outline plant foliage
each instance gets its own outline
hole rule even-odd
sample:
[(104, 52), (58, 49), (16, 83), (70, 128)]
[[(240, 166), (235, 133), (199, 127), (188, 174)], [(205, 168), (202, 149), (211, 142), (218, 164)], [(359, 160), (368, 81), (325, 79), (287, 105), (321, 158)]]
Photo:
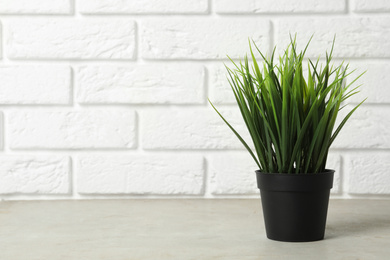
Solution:
[(279, 60), (279, 64), (274, 64), (275, 47), (270, 59), (266, 58), (253, 41), (253, 45), (264, 61), (259, 65), (249, 40), (250, 53), (252, 60), (251, 65), (246, 55), (243, 62), (236, 63), (229, 58), (234, 65), (234, 69), (230, 69), (225, 64), (228, 74), (228, 80), (254, 145), (254, 151), (210, 102), (213, 107), (246, 148), (255, 161), (262, 172), (273, 173), (317, 173), (325, 170), (328, 153), (330, 147), (342, 128), (353, 113), (364, 101), (354, 107), (334, 130), (337, 115), (344, 106), (344, 101), (358, 92), (358, 86), (354, 88), (350, 87), (362, 74), (353, 79), (349, 84), (345, 84), (345, 80), (353, 71), (349, 72), (349, 66), (342, 63), (338, 66), (331, 65), (334, 41), (330, 53), (326, 53), (326, 60), (324, 66), (319, 65), (319, 59), (315, 62), (308, 59), (308, 69), (307, 78), (304, 77), (303, 68), (304, 55), (310, 43), (310, 39), (304, 50), (298, 53), (296, 47), (296, 40), (290, 37), (291, 42)]

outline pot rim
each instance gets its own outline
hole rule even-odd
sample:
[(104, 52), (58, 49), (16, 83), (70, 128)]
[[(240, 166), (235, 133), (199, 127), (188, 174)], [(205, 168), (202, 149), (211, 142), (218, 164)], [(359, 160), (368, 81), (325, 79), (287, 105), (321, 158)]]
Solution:
[(256, 174), (269, 175), (287, 176), (313, 176), (326, 174), (333, 173), (336, 171), (332, 169), (325, 169), (325, 171), (324, 172), (314, 173), (296, 173), (275, 173), (263, 172), (259, 170), (256, 170), (255, 172)]
[(325, 172), (313, 174), (276, 174), (264, 173), (258, 170), (256, 171), (257, 185), (260, 190), (265, 191), (287, 191), (306, 192), (311, 191), (330, 190), (333, 186), (334, 170), (325, 169)]

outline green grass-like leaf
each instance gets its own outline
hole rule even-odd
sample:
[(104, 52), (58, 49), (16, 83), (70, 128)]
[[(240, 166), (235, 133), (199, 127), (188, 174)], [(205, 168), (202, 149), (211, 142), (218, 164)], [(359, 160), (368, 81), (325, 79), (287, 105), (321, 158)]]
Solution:
[[(334, 38), (330, 53), (326, 53), (326, 60), (324, 65), (320, 65), (319, 58), (314, 62), (308, 59), (308, 73), (306, 79), (303, 74), (304, 55), (312, 38), (308, 42), (303, 51), (297, 53), (296, 40), (290, 37), (291, 41), (277, 64), (274, 63), (275, 47), (270, 59), (263, 54), (253, 41), (249, 41), (251, 64), (247, 56), (238, 63), (229, 58), (233, 65), (233, 69), (226, 67), (228, 74), (228, 80), (254, 146), (254, 152), (241, 136), (220, 113), (210, 101), (212, 106), (245, 147), (253, 158), (261, 171), (271, 173), (317, 173), (325, 170), (329, 148), (347, 121), (364, 100), (351, 110), (334, 130), (336, 119), (340, 110), (345, 107), (340, 104), (357, 93), (360, 86), (349, 89), (362, 74), (353, 79), (350, 84), (345, 85), (345, 79), (351, 75), (348, 64), (344, 67), (343, 63), (337, 66), (331, 65), (335, 40)], [(257, 61), (254, 50), (258, 52), (263, 59), (262, 65)]]

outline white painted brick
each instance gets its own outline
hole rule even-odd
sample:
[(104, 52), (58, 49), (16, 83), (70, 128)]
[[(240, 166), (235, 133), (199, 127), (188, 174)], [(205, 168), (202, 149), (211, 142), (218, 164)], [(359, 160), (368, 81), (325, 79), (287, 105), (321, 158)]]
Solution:
[[(237, 104), (232, 90), (230, 86), (227, 78), (228, 74), (225, 67), (222, 63), (220, 64), (214, 64), (209, 66), (209, 97), (210, 101), (214, 104)], [(227, 64), (228, 67), (232, 68), (234, 65)]]
[(349, 78), (348, 76), (347, 82), (350, 82), (356, 77), (365, 71), (367, 72), (359, 79), (353, 84), (356, 86), (363, 84), (360, 88), (360, 93), (355, 95), (351, 97), (349, 102), (360, 103), (363, 99), (367, 98), (366, 103), (390, 103), (390, 74), (388, 73), (390, 70), (390, 62), (386, 61), (372, 62), (374, 61), (350, 61), (350, 70), (357, 69)]
[[(245, 149), (234, 134), (211, 107), (206, 108), (194, 109), (183, 109), (179, 110), (173, 109), (145, 110), (140, 112), (140, 117), (142, 136), (142, 147), (146, 149), (240, 149)], [(237, 109), (219, 109), (222, 114), (241, 135), (249, 141), (247, 131), (244, 127), (244, 123)]]
[(353, 3), (353, 11), (356, 12), (360, 13), (373, 12), (389, 12), (390, 10), (390, 2), (387, 0), (354, 0)]
[(150, 19), (143, 21), (140, 26), (140, 30), (142, 47), (142, 57), (148, 59), (225, 59), (227, 54), (233, 58), (241, 57), (248, 51), (248, 38), (252, 38), (261, 47), (268, 50), (270, 38), (270, 24), (269, 20), (245, 18), (211, 18), (207, 19), (195, 18), (182, 19), (172, 18), (170, 19), (166, 18), (164, 19)]
[(152, 14), (156, 14), (163, 13), (161, 14), (178, 13), (206, 13), (208, 10), (208, 0), (171, 0), (167, 1), (155, 0), (83, 0), (79, 2), (80, 12), (86, 14)]
[(0, 21), (0, 59), (2, 59), (2, 54), (3, 50), (2, 52), (3, 46), (3, 38), (4, 38), (3, 36), (2, 25)]
[(204, 163), (202, 156), (192, 155), (170, 155), (161, 154), (157, 155), (120, 155), (116, 156), (112, 155), (82, 156), (77, 159), (77, 174), (78, 192), (84, 194), (119, 194), (123, 193), (128, 194), (182, 194), (193, 195), (202, 194), (203, 190)]
[(208, 162), (210, 178), (210, 189), (211, 193), (216, 195), (243, 194), (247, 195), (254, 194), (259, 194), (259, 190), (257, 187), (255, 170), (259, 169), (250, 154), (246, 152), (235, 153), (210, 155), (208, 158)]
[(67, 14), (71, 13), (72, 9), (70, 0), (33, 0), (35, 1), (27, 0), (0, 0), (0, 13), (7, 14)]
[(64, 194), (69, 193), (69, 176), (70, 166), (68, 157), (52, 156), (33, 156), (11, 155), (2, 155), (0, 158), (0, 194), (21, 193), (25, 193), (30, 194), (34, 193), (45, 194)]
[(194, 64), (147, 64), (149, 65), (119, 66), (113, 66), (109, 65), (99, 66), (82, 66), (76, 69), (77, 93), (77, 101), (80, 103), (127, 103), (140, 104), (144, 103), (159, 104), (169, 103), (172, 104), (200, 104), (205, 102), (204, 84), (205, 72), (203, 66)]
[[(254, 171), (257, 167), (242, 145), (210, 106), (204, 107), (206, 95), (252, 146), (228, 82), (222, 60), (242, 58), (249, 51), (248, 38), (254, 38), (264, 53), (269, 53), (271, 43), (277, 44), (279, 50), (286, 47), (289, 41), (289, 34), (298, 33), (298, 48), (302, 48), (314, 32), (314, 36), (307, 57), (316, 58), (329, 49), (336, 33), (335, 62), (351, 58), (350, 68), (357, 68), (355, 76), (367, 69), (367, 73), (354, 85), (362, 84), (361, 93), (348, 100), (354, 104), (368, 96), (366, 103), (356, 111), (336, 140), (329, 155), (327, 167), (336, 170), (332, 194), (390, 195), (390, 178), (386, 174), (390, 153), (390, 84), (390, 17), (384, 14), (390, 11), (390, 2), (383, 0), (292, 0), (173, 0), (169, 1), (153, 0), (0, 0), (0, 13), (5, 15), (0, 22), (0, 104), (4, 105), (0, 112), (0, 193), (12, 199), (13, 194), (24, 194), (33, 198), (34, 194), (69, 194), (72, 189), (81, 194), (101, 194), (204, 195), (205, 183), (209, 185), (207, 190), (216, 197), (227, 196), (258, 195)], [(78, 153), (74, 166), (76, 186), (71, 188), (71, 165), (69, 157), (48, 155), (19, 155), (8, 150), (101, 150), (96, 154)], [(221, 150), (207, 153), (207, 164), (198, 152), (190, 154), (188, 150), (208, 150)], [(139, 112), (139, 119), (131, 108), (124, 108), (128, 104), (135, 104)], [(141, 150), (129, 154), (122, 152), (137, 147), (139, 138)], [(341, 111), (338, 122), (353, 106), (349, 105)], [(71, 16), (75, 10), (83, 15)], [(80, 103), (73, 108), (63, 106)], [(330, 16), (324, 15), (333, 13), (345, 15)], [(109, 152), (113, 149), (123, 151), (119, 153)], [(346, 14), (348, 4), (352, 14)], [(119, 60), (131, 61), (127, 65)], [(208, 15), (211, 11), (220, 15)], [(149, 150), (172, 150), (167, 152)]]
[(3, 150), (3, 143), (4, 137), (4, 133), (3, 128), (4, 130), (4, 123), (3, 114), (0, 110), (0, 130), (1, 128), (0, 133), (0, 150)]
[(320, 0), (296, 0), (292, 1), (288, 0), (264, 0), (260, 1), (256, 0), (240, 0), (239, 2), (234, 0), (215, 0), (215, 9), (217, 13), (234, 13), (232, 14), (241, 13), (261, 13), (308, 13), (313, 14), (311, 13), (344, 12), (346, 9), (346, 2), (343, 0), (330, 0), (326, 1)]
[(356, 194), (390, 194), (390, 176), (388, 172), (390, 165), (390, 153), (386, 152), (381, 152), (369, 153), (359, 152), (361, 153), (352, 154), (345, 156), (346, 166), (347, 171), (349, 179), (349, 193)]
[(133, 21), (125, 18), (119, 19), (105, 19), (101, 18), (91, 19), (50, 18), (49, 18), (42, 18), (38, 19), (14, 19), (7, 21), (6, 25), (7, 29), (6, 43), (7, 57), (14, 59), (27, 59), (31, 58), (54, 59), (131, 59), (134, 57), (135, 39), (135, 25)]
[[(390, 148), (390, 107), (386, 106), (381, 106), (379, 107), (367, 105), (361, 105), (350, 118), (333, 143), (332, 148), (385, 148)], [(349, 105), (341, 110), (336, 123), (335, 130), (338, 124), (347, 113), (352, 110), (353, 106)]]
[(10, 111), (7, 115), (8, 123), (7, 128), (9, 146), (13, 149), (60, 149), (107, 148), (133, 148), (135, 144), (135, 115), (133, 111), (120, 109), (112, 110), (107, 110), (59, 111), (29, 110)]
[(69, 104), (70, 100), (71, 82), (71, 71), (69, 66), (59, 66), (21, 65), (2, 65), (0, 68), (0, 78), (1, 84), (0, 103), (5, 104)]
[(330, 51), (334, 35), (336, 34), (336, 40), (334, 52), (334, 57), (390, 57), (390, 17), (338, 17), (318, 18), (289, 18), (281, 19), (277, 26), (277, 37), (276, 42), (280, 48), (284, 49), (290, 41), (289, 32), (293, 35), (297, 34), (298, 49), (304, 48), (307, 42), (314, 33), (314, 37), (307, 51), (307, 56), (316, 58), (320, 55), (325, 58), (325, 50)]

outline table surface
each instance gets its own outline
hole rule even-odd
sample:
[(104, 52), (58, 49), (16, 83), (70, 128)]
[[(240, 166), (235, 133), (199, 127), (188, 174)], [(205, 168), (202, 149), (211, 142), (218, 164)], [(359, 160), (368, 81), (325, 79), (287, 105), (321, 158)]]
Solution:
[(260, 199), (204, 200), (193, 199), (173, 200), (140, 200), (86, 200), (64, 201), (4, 201), (0, 203), (0, 259), (9, 260), (49, 260), (65, 259), (90, 260), (105, 259), (109, 260), (150, 259), (194, 259), (198, 260), (209, 259), (330, 259), (335, 260), (364, 259), (390, 259), (390, 200), (330, 200), (329, 211), (325, 239), (321, 241), (302, 243), (292, 243), (272, 241), (266, 238), (261, 210)]

